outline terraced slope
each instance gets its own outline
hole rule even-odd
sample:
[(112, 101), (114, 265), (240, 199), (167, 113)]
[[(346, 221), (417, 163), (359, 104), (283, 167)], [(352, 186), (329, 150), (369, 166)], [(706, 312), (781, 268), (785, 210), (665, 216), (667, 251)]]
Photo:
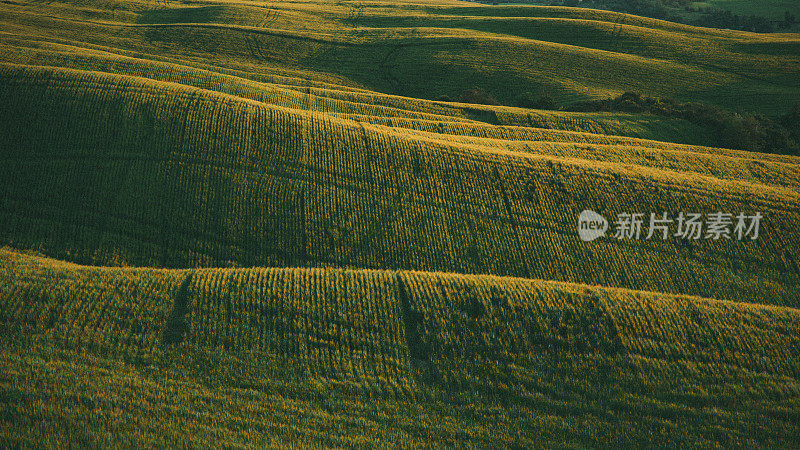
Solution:
[[(800, 431), (800, 289), (800, 158), (718, 148), (718, 136), (691, 122), (643, 114), (570, 113), (432, 100), (479, 86), (508, 101), (520, 92), (546, 90), (564, 101), (604, 97), (630, 90), (772, 114), (784, 111), (800, 95), (798, 35), (765, 35), (696, 28), (614, 13), (573, 8), (489, 7), (448, 1), (387, 2), (89, 2), (5, 2), (0, 5), (0, 324), (0, 442), (12, 446), (425, 446), (793, 446)], [(579, 213), (589, 208), (612, 221), (621, 213), (762, 213), (759, 239), (654, 239), (581, 241), (575, 228)]]

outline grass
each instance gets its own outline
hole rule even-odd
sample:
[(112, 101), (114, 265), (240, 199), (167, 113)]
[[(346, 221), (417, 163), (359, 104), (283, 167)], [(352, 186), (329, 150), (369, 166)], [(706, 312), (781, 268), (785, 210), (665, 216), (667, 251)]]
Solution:
[(775, 20), (783, 20), (787, 11), (795, 15), (800, 15), (800, 6), (795, 2), (787, 0), (770, 0), (755, 2), (744, 0), (707, 0), (702, 2), (695, 2), (692, 6), (701, 7), (711, 7), (741, 15), (754, 15), (766, 17)]
[[(0, 293), (4, 339), (11, 344), (2, 353), (5, 438), (8, 443), (37, 443), (57, 430), (62, 443), (217, 446), (232, 442), (255, 446), (303, 442), (308, 445), (422, 445), (434, 438), (439, 444), (510, 445), (556, 444), (589, 445), (708, 445), (721, 442), (733, 445), (790, 445), (797, 433), (798, 372), (796, 331), (800, 318), (796, 309), (521, 279), (412, 272), (324, 269), (157, 270), (79, 267), (4, 250), (0, 256), (6, 280)], [(169, 310), (184, 296), (186, 333), (178, 343), (161, 338), (170, 327)]]
[[(399, 3), (106, 2), (0, 3), (0, 246), (0, 383), (0, 442), (8, 446), (388, 446), (569, 447), (712, 446), (793, 447), (798, 436), (800, 329), (800, 157), (719, 148), (720, 137), (690, 121), (647, 114), (563, 112), (434, 100), (479, 87), (507, 105), (524, 92), (551, 95), (560, 102), (604, 98), (630, 90), (777, 116), (799, 98), (797, 34), (761, 34), (699, 28), (604, 11), (559, 7), (488, 6), (442, 1)], [(741, 212), (765, 216), (758, 240), (579, 240), (575, 222), (583, 209), (593, 209), (613, 222), (618, 213)]]
[[(562, 102), (606, 97), (633, 90), (651, 96), (674, 96), (682, 100), (701, 100), (725, 106), (775, 115), (785, 113), (799, 94), (796, 55), (772, 55), (760, 48), (796, 45), (794, 35), (767, 35), (696, 28), (602, 11), (575, 12), (569, 8), (440, 6), (412, 5), (398, 10), (388, 5), (359, 9), (356, 2), (333, 5), (309, 3), (302, 6), (265, 8), (241, 3), (213, 3), (209, 6), (167, 6), (153, 11), (153, 5), (134, 3), (108, 17), (108, 6), (89, 4), (80, 8), (56, 5), (31, 8), (14, 5), (2, 6), (9, 23), (6, 31), (17, 36), (76, 41), (82, 46), (97, 45), (184, 60), (200, 61), (232, 68), (271, 68), (308, 78), (337, 79), (378, 91), (429, 99), (445, 94), (453, 97), (476, 84), (508, 104), (525, 91), (545, 90)], [(733, 92), (734, 85), (738, 96), (722, 95), (720, 91)]]
[[(523, 141), (453, 138), (444, 133), (422, 134), (281, 107), (178, 84), (77, 70), (5, 66), (6, 103), (15, 113), (3, 123), (9, 146), (2, 234), (7, 243), (82, 263), (171, 267), (224, 266), (334, 266), (445, 271), (521, 276), (742, 300), (758, 296), (782, 305), (796, 306), (797, 215), (796, 158), (737, 152), (726, 156), (688, 152), (679, 146), (673, 152), (636, 145), (544, 144), (526, 136)], [(756, 242), (647, 242), (607, 241), (587, 246), (572, 232), (577, 215), (589, 205), (608, 217), (646, 205), (648, 211), (756, 211), (768, 217), (769, 232)], [(44, 113), (49, 127), (34, 134), (25, 124)], [(756, 276), (748, 267), (756, 260), (764, 270)], [(636, 271), (618, 264), (620, 258), (641, 269)], [(711, 274), (707, 279), (695, 279), (697, 272)], [(545, 262), (540, 255), (558, 255)], [(580, 269), (573, 262), (586, 261)]]

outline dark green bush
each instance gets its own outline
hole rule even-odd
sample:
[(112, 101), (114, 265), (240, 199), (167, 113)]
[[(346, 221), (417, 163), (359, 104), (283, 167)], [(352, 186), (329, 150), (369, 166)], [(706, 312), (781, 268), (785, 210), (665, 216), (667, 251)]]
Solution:
[(479, 87), (476, 87), (463, 91), (459, 96), (457, 100), (464, 103), (483, 104), (490, 105), (499, 105), (499, 102), (490, 94), (483, 89)]

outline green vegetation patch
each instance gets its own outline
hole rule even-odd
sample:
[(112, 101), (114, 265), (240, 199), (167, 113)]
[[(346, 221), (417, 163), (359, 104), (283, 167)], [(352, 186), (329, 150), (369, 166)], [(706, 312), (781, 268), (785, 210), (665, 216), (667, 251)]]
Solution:
[[(724, 443), (787, 446), (798, 433), (800, 314), (795, 309), (520, 279), (415, 272), (351, 271), (332, 269), (173, 270), (88, 268), (2, 250), (0, 257), (5, 282), (0, 287), (2, 336), (8, 344), (0, 353), (0, 427), (5, 443), (35, 445), (57, 442), (61, 445), (371, 445), (440, 443), (444, 445), (523, 445), (569, 443), (580, 446), (661, 444), (676, 445)], [(174, 325), (169, 318), (184, 295), (186, 338), (179, 340), (165, 338)], [(138, 314), (132, 318), (118, 301), (121, 292)]]

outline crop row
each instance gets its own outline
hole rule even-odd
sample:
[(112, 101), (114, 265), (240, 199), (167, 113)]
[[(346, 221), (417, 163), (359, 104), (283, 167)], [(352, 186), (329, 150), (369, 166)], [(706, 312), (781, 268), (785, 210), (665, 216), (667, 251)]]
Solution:
[[(187, 267), (200, 266), (346, 266), (359, 268), (436, 270), (520, 276), (788, 305), (797, 305), (798, 198), (791, 189), (694, 176), (652, 168), (508, 154), (485, 148), (432, 139), (313, 114), (306, 115), (185, 88), (149, 84), (136, 79), (79, 72), (26, 69), (8, 77), (1, 95), (14, 113), (3, 123), (7, 158), (0, 234), (6, 244), (43, 249), (48, 254), (79, 262)], [(761, 213), (765, 218), (762, 235), (756, 241), (621, 241), (607, 238), (586, 244), (577, 237), (577, 217), (583, 209), (593, 209), (613, 222), (618, 213), (738, 212)], [(793, 178), (793, 165), (779, 176)]]
[[(151, 18), (139, 17), (139, 23), (107, 23), (87, 21), (63, 21), (48, 15), (14, 11), (9, 20), (38, 35), (49, 34), (54, 38), (161, 55), (176, 59), (186, 55), (197, 55), (210, 64), (252, 68), (253, 73), (263, 68), (300, 78), (308, 76), (320, 80), (348, 80), (339, 84), (367, 86), (373, 90), (420, 98), (432, 98), (444, 94), (453, 97), (475, 85), (477, 79), (508, 103), (520, 93), (541, 87), (562, 102), (602, 97), (627, 91), (648, 92), (656, 96), (683, 97), (690, 91), (695, 98), (731, 107), (747, 105), (755, 110), (777, 114), (790, 106), (789, 98), (797, 93), (797, 87), (792, 81), (797, 70), (794, 64), (786, 65), (784, 60), (765, 51), (744, 53), (730, 48), (730, 42), (718, 36), (709, 37), (714, 43), (689, 52), (686, 42), (698, 42), (685, 27), (675, 37), (683, 39), (682, 54), (672, 60), (637, 54), (635, 42), (649, 42), (652, 34), (627, 36), (624, 51), (612, 52), (560, 43), (561, 37), (553, 37), (554, 42), (456, 29), (363, 28), (335, 30), (326, 27), (342, 24), (334, 19), (320, 29), (304, 29), (302, 20), (288, 21), (285, 29), (266, 29), (240, 25), (238, 19), (226, 21), (225, 14), (219, 14), (221, 22), (185, 23), (178, 16), (165, 23), (140, 23)], [(720, 89), (737, 84), (740, 94), (735, 97), (720, 94)], [(570, 21), (548, 21), (548, 23), (566, 23), (568, 27), (591, 27), (591, 23)], [(617, 24), (600, 24), (604, 30), (616, 30)], [(781, 46), (785, 41), (776, 38), (770, 45)], [(744, 44), (761, 44), (741, 37)], [(623, 42), (619, 35), (611, 42)]]
[(4, 282), (0, 287), (1, 323), (10, 348), (24, 348), (31, 343), (153, 362), (175, 348), (242, 357), (259, 370), (291, 380), (319, 379), (369, 384), (405, 394), (419, 382), (483, 388), (519, 386), (519, 394), (543, 390), (535, 370), (548, 359), (559, 365), (575, 355), (595, 360), (596, 377), (614, 377), (613, 373), (601, 373), (611, 364), (635, 365), (646, 359), (675, 369), (688, 364), (712, 377), (737, 372), (795, 379), (800, 375), (800, 339), (797, 335), (800, 319), (797, 309), (726, 302), (706, 299), (511, 278), (434, 273), (328, 269), (206, 269), (182, 271), (80, 267), (1, 250), (0, 261)]

